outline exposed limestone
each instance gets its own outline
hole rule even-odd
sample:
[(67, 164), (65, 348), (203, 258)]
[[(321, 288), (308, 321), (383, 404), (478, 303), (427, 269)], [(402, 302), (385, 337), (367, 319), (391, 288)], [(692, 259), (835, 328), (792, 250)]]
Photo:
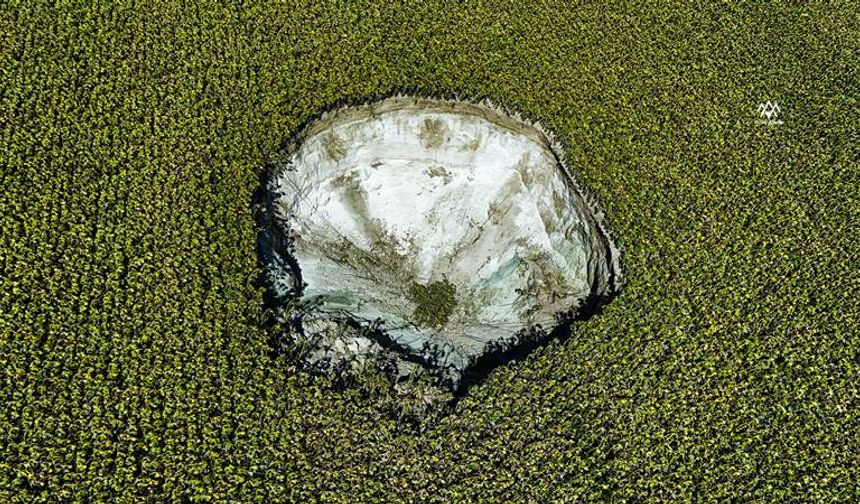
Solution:
[[(548, 331), (612, 295), (620, 286), (618, 254), (599, 218), (584, 199), (565, 164), (563, 153), (544, 129), (502, 112), (489, 105), (406, 97), (394, 97), (325, 114), (294, 138), (268, 180), (265, 206), (266, 226), (261, 236), (267, 276), (272, 292), (282, 303), (290, 299), (288, 315), (301, 327), (302, 337), (318, 346), (308, 358), (347, 360), (382, 352), (398, 361), (402, 375), (415, 361), (455, 389), (478, 359), (489, 353), (502, 352), (527, 339), (543, 337)], [(343, 333), (332, 337), (333, 327), (345, 327)]]

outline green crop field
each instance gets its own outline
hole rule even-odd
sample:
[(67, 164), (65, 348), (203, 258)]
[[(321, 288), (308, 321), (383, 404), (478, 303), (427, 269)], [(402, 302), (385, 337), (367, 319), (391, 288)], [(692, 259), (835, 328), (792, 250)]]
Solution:
[[(652, 501), (855, 501), (860, 499), (860, 140), (860, 6), (855, 2), (397, 2), (54, 2), (6, 0), (0, 11), (0, 501), (225, 501), (462, 502), (647, 500)], [(353, 386), (294, 370), (288, 352), (274, 357), (256, 247), (257, 225), (252, 207), (262, 168), (297, 127), (333, 104), (403, 92), (491, 99), (539, 120), (563, 139), (582, 182), (594, 193), (622, 250), (627, 286), (600, 314), (574, 325), (572, 335), (495, 370), (450, 407), (407, 421), (394, 414), (401, 400), (380, 375)], [(781, 124), (765, 124), (756, 107), (768, 101), (779, 103)]]

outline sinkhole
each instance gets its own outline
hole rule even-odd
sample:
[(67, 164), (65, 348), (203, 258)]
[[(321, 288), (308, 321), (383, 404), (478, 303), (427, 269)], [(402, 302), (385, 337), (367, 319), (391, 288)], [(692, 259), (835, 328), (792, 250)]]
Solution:
[(544, 128), (489, 103), (397, 96), (370, 103), (345, 107), (322, 114), (292, 137), (267, 172), (261, 207), (260, 249), (269, 291), (283, 317), (293, 323), (296, 335), (311, 347), (305, 358), (311, 361), (359, 362), (381, 356), (395, 363), (394, 371), (401, 379), (420, 369), (430, 373), (443, 385), (455, 390), (510, 352), (543, 340), (555, 329), (594, 311), (617, 292), (621, 284), (618, 252), (599, 214), (584, 196), (557, 140)]

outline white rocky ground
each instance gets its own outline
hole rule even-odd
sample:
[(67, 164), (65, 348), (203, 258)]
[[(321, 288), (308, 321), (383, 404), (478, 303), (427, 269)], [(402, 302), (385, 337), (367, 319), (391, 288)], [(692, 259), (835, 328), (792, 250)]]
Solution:
[[(298, 263), (303, 289), (294, 284), (298, 273), (281, 261), (268, 271), (274, 283), (301, 295), (301, 300), (313, 319), (351, 320), (367, 324), (377, 320), (383, 335), (373, 345), (395, 346), (401, 354), (422, 360), (426, 366), (439, 368), (452, 384), (477, 357), (497, 347), (504, 348), (535, 325), (547, 330), (557, 325), (556, 315), (577, 309), (588, 295), (606, 296), (616, 287), (617, 257), (608, 238), (574, 187), (549, 138), (539, 129), (487, 106), (456, 102), (397, 97), (372, 104), (343, 109), (320, 118), (295, 139), (285, 164), (271, 177), (269, 191), (276, 220), (288, 226), (292, 257)], [(368, 349), (366, 340), (339, 348)]]

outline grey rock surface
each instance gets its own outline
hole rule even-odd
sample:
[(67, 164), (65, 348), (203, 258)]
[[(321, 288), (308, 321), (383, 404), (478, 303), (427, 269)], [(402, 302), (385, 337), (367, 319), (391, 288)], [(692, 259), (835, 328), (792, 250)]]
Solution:
[[(401, 362), (401, 374), (410, 367), (405, 363), (418, 363), (454, 389), (481, 357), (505, 351), (526, 340), (544, 337), (548, 331), (582, 312), (588, 302), (609, 298), (620, 287), (619, 255), (599, 217), (584, 198), (564, 160), (563, 152), (544, 129), (489, 105), (411, 97), (393, 97), (378, 102), (345, 108), (322, 115), (292, 139), (268, 180), (263, 244), (266, 274), (271, 290), (302, 329), (303, 337), (317, 342), (320, 350), (310, 353), (312, 359), (358, 360), (385, 351)], [(332, 340), (331, 323), (345, 330)]]

